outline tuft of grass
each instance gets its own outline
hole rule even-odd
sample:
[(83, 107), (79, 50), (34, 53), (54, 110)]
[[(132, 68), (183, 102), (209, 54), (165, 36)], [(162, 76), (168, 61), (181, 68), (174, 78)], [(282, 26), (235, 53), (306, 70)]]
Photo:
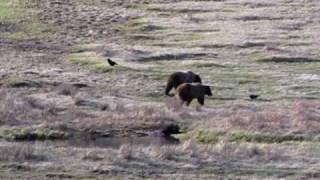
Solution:
[(178, 136), (180, 139), (185, 140), (192, 139), (197, 141), (198, 142), (206, 144), (214, 144), (222, 141), (233, 142), (245, 142), (262, 143), (266, 143), (270, 144), (275, 143), (280, 143), (294, 141), (302, 142), (303, 141), (314, 141), (314, 139), (308, 137), (300, 136), (302, 135), (284, 134), (280, 134), (262, 133), (256, 132), (252, 133), (248, 132), (236, 131), (226, 132), (222, 131), (202, 130), (194, 130)]
[(165, 69), (161, 68), (148, 68), (145, 73), (148, 73), (148, 78), (152, 79), (153, 80), (160, 80), (162, 81), (167, 79), (169, 75), (169, 71), (168, 73)]
[(98, 47), (100, 46), (99, 44), (91, 43), (89, 44), (79, 44), (74, 46), (70, 48), (70, 52), (73, 53), (81, 53), (93, 51)]
[(209, 62), (195, 62), (188, 64), (187, 67), (194, 68), (227, 68), (227, 66), (215, 63)]
[(1, 80), (0, 82), (0, 86), (11, 87), (11, 88), (28, 87), (41, 87), (41, 83), (31, 80), (22, 78), (14, 77), (9, 77), (9, 78)]
[(142, 10), (146, 9), (146, 6), (143, 4), (131, 3), (133, 4), (128, 4), (126, 7), (126, 8), (131, 9)]
[(225, 132), (219, 131), (214, 131), (198, 130), (194, 130), (177, 136), (183, 140), (193, 139), (199, 142), (207, 144), (214, 144), (220, 141), (221, 139), (225, 134)]
[(173, 41), (176, 42), (188, 42), (192, 41), (203, 40), (207, 38), (206, 35), (197, 33), (191, 33), (189, 34), (181, 34), (174, 36)]
[(267, 59), (271, 56), (269, 54), (263, 51), (252, 51), (254, 52), (250, 52), (247, 54), (246, 55), (248, 58), (249, 59), (253, 61), (258, 61), (262, 59)]
[(315, 62), (320, 62), (320, 59), (316, 59), (304, 57), (273, 57), (269, 58), (266, 58), (258, 60), (260, 62), (266, 62), (283, 63), (298, 63)]
[(156, 25), (155, 25), (148, 21), (147, 19), (143, 18), (138, 18), (136, 19), (130, 20), (124, 24), (119, 25), (118, 24), (116, 28), (120, 30), (121, 31), (133, 33), (144, 33), (152, 31), (161, 30), (165, 29), (166, 28)]
[(83, 52), (81, 53), (76, 53), (70, 54), (64, 58), (66, 59), (66, 60), (73, 63), (85, 66), (91, 66), (103, 63), (106, 61), (105, 59), (97, 55), (96, 53), (92, 52)]
[(286, 135), (277, 135), (268, 133), (251, 133), (253, 134), (242, 132), (233, 132), (229, 134), (228, 139), (231, 142), (247, 142), (266, 143), (281, 143), (289, 141), (310, 141), (311, 139), (302, 136), (294, 135), (290, 135), (292, 134)]

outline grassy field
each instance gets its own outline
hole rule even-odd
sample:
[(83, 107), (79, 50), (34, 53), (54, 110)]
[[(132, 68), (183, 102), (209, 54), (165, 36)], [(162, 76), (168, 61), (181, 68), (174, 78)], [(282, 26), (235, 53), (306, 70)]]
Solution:
[[(232, 0), (214, 1), (180, 1), (157, 0), (152, 1), (72, 0), (40, 1), (0, 0), (0, 118), (0, 179), (199, 179), (320, 179), (320, 95), (319, 16), (320, 4), (317, 0), (275, 1)], [(210, 85), (214, 96), (205, 98), (205, 106), (200, 108), (195, 100), (190, 107), (178, 107), (175, 99), (164, 95), (167, 78), (173, 72), (190, 70), (200, 75), (204, 84)], [(174, 136), (174, 141), (151, 135), (172, 123), (180, 126), (182, 133)], [(108, 57), (117, 62), (119, 66), (110, 66), (107, 62)], [(261, 95), (255, 100), (250, 100), (250, 94)]]

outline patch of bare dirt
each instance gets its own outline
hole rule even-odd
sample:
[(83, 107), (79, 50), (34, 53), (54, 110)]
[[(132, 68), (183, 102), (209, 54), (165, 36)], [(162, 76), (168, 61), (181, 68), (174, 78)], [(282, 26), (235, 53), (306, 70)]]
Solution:
[(117, 3), (114, 1), (95, 1), (85, 2), (70, 0), (66, 1), (49, 1), (45, 3), (40, 3), (40, 11), (38, 15), (42, 21), (46, 23), (53, 28), (58, 37), (63, 37), (59, 39), (62, 43), (69, 44), (76, 42), (80, 42), (84, 40), (93, 41), (98, 40), (102, 41), (103, 40), (113, 41), (117, 40), (114, 37), (117, 32), (114, 28), (114, 25), (118, 23), (122, 23), (128, 19), (130, 15), (121, 5), (121, 3)]

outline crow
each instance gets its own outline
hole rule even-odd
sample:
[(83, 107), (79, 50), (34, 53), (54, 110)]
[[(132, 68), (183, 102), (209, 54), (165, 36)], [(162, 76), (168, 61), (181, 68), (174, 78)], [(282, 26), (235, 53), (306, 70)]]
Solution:
[(250, 94), (252, 95), (249, 95), (250, 99), (254, 100), (255, 99), (259, 97), (259, 95), (254, 94)]
[(165, 137), (172, 135), (170, 134), (177, 134), (181, 133), (180, 131), (180, 127), (178, 125), (174, 124), (169, 124), (168, 126), (167, 124), (161, 132), (164, 134)]
[(118, 64), (117, 63), (108, 58), (107, 60), (109, 64), (109, 65), (113, 66)]

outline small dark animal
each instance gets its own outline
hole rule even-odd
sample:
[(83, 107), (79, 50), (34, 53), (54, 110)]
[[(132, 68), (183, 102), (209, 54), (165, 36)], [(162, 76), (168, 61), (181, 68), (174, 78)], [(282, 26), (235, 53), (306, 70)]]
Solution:
[(252, 94), (248, 96), (251, 97), (249, 98), (253, 100), (258, 98), (259, 96), (260, 95)]
[(187, 72), (176, 72), (170, 75), (167, 81), (166, 89), (165, 90), (165, 94), (168, 96), (172, 96), (174, 95), (169, 95), (169, 93), (173, 87), (175, 90), (180, 84), (185, 83), (189, 83), (196, 82), (201, 84), (202, 82), (202, 81), (199, 75), (192, 72), (193, 71), (189, 71)]
[(196, 97), (200, 105), (204, 105), (204, 97), (205, 95), (212, 96), (211, 88), (209, 86), (203, 85), (199, 83), (183, 83), (176, 89), (176, 93), (175, 94), (176, 98), (180, 100), (182, 106), (185, 102), (187, 106), (189, 106), (191, 102)]
[(169, 124), (171, 125), (166, 125), (162, 131), (162, 132), (164, 135), (165, 136), (170, 136), (172, 134), (179, 134), (180, 132), (180, 127), (178, 125), (174, 124)]
[(109, 64), (109, 65), (113, 66), (118, 64), (117, 63), (108, 58), (107, 60)]

